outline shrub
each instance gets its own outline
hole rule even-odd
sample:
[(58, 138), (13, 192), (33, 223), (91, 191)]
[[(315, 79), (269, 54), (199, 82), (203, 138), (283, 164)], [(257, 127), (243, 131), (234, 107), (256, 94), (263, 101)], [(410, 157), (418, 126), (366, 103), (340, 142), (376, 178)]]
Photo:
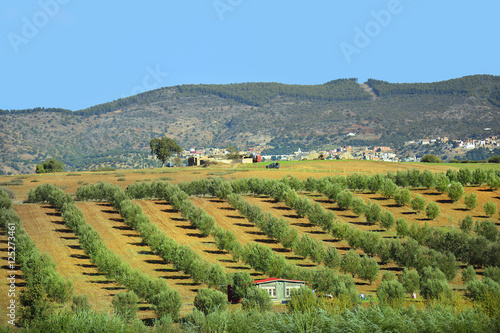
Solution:
[(398, 236), (403, 237), (403, 238), (408, 236), (410, 232), (410, 230), (409, 226), (407, 222), (404, 218), (398, 218), (396, 221), (396, 231), (398, 235)]
[(433, 173), (428, 170), (424, 170), (420, 175), (420, 184), (424, 187), (428, 189), (434, 186), (435, 178)]
[(338, 207), (342, 210), (346, 210), (349, 209), (354, 198), (354, 196), (352, 192), (348, 190), (343, 190), (338, 194), (336, 199)]
[(271, 310), (272, 304), (271, 298), (269, 294), (266, 290), (261, 288), (252, 287), (247, 290), (246, 296), (242, 300), (242, 306), (244, 310), (255, 309), (261, 311), (267, 311)]
[(249, 289), (254, 287), (254, 281), (253, 279), (248, 272), (244, 271), (242, 272), (236, 272), (233, 276), (233, 285), (232, 283), (234, 297), (236, 301), (237, 300), (241, 299), (247, 296), (247, 293)]
[(353, 278), (358, 272), (361, 260), (360, 256), (353, 250), (351, 249), (345, 253), (341, 260), (340, 266), (342, 270), (346, 273), (351, 273)]
[(178, 317), (180, 308), (182, 304), (181, 296), (177, 291), (169, 290), (163, 290), (154, 296), (152, 300), (153, 307), (159, 318), (170, 314), (175, 321)]
[(472, 173), (471, 183), (474, 185), (480, 186), (481, 185), (487, 181), (487, 174), (485, 170), (483, 169), (475, 169)]
[(420, 160), (420, 162), (429, 163), (441, 163), (443, 162), (441, 158), (437, 156), (432, 154), (427, 154), (429, 155), (424, 155)]
[(375, 202), (376, 203), (370, 204), (372, 203), (368, 203), (365, 213), (366, 221), (370, 224), (375, 224), (380, 220), (382, 216), (382, 212), (381, 208), (379, 204)]
[(465, 204), (468, 210), (472, 210), (477, 207), (478, 203), (477, 202), (477, 197), (475, 193), (471, 193), (467, 195), (466, 194), (464, 201)]
[(416, 195), (415, 198), (410, 201), (410, 202), (412, 209), (418, 212), (419, 212), (425, 209), (426, 200), (420, 195)]
[(388, 230), (391, 229), (395, 222), (395, 219), (393, 215), (390, 211), (386, 211), (385, 213), (381, 215), (381, 224), (384, 228)]
[(382, 184), (381, 188), (380, 189), (381, 194), (386, 198), (388, 198), (393, 197), (398, 189), (397, 185), (390, 179), (387, 178)]
[(459, 220), (459, 228), (463, 231), (467, 233), (471, 231), (472, 229), (473, 224), (473, 220), (471, 216), (469, 215), (467, 215), (463, 220)]
[(137, 295), (132, 291), (128, 292), (120, 292), (116, 294), (113, 298), (112, 302), (115, 313), (120, 316), (124, 317), (128, 321), (132, 321), (136, 316), (136, 315), (139, 310), (138, 303), (139, 299)]
[(357, 197), (353, 199), (351, 206), (354, 213), (359, 216), (366, 212), (365, 211), (367, 207), (363, 199), (359, 197)]
[(372, 283), (376, 278), (378, 274), (379, 270), (379, 266), (376, 259), (374, 258), (370, 258), (366, 255), (364, 255), (361, 260), (360, 263), (358, 271), (358, 277), (364, 280), (368, 280), (371, 286)]
[(490, 278), (492, 280), (498, 283), (500, 283), (500, 267), (499, 267), (490, 266), (485, 268), (483, 276), (484, 277)]
[(394, 307), (398, 307), (402, 305), (404, 300), (405, 292), (404, 288), (402, 284), (396, 280), (392, 280), (388, 281), (383, 281), (378, 288), (376, 293), (379, 300), (382, 304)]
[(420, 276), (418, 272), (414, 269), (409, 270), (409, 269), (405, 267), (402, 273), (398, 276), (398, 280), (403, 286), (406, 292), (407, 293), (411, 294), (419, 290), (420, 286)]
[(472, 177), (471, 171), (470, 170), (466, 168), (462, 168), (461, 170), (460, 168), (457, 174), (457, 180), (464, 186), (468, 185), (471, 181)]
[(409, 190), (405, 188), (398, 191), (397, 192), (394, 197), (395, 200), (397, 205), (400, 206), (404, 206), (410, 203), (411, 199), (412, 199), (411, 194)]
[(430, 201), (426, 209), (426, 214), (428, 218), (432, 220), (436, 219), (439, 215), (440, 214), (440, 210), (439, 206), (436, 202), (432, 201)]
[(326, 266), (333, 269), (339, 266), (341, 261), (341, 257), (336, 248), (331, 246), (332, 245), (328, 245), (327, 248), (323, 262), (324, 262), (325, 266)]
[(463, 196), (464, 192), (462, 185), (458, 182), (451, 182), (450, 186), (448, 188), (447, 193), (449, 198), (454, 202), (458, 201)]
[(498, 230), (494, 222), (491, 221), (485, 218), (482, 222), (476, 221), (475, 227), (475, 231), (478, 235), (482, 236), (491, 241), (495, 241), (497, 237), (498, 233)]
[(75, 295), (73, 298), (73, 302), (71, 308), (73, 312), (80, 312), (92, 310), (90, 304), (88, 300), (88, 296), (86, 295)]
[(289, 312), (309, 313), (314, 311), (317, 306), (318, 299), (313, 292), (309, 287), (305, 286), (297, 289), (293, 289), (291, 292), (291, 297), (287, 305)]
[(485, 202), (483, 206), (484, 212), (486, 216), (490, 217), (496, 213), (497, 212), (497, 208), (494, 202), (488, 201), (489, 202)]
[(442, 193), (446, 192), (450, 183), (450, 179), (443, 173), (440, 173), (436, 175), (435, 180), (435, 186), (437, 191), (441, 193)]
[(223, 293), (217, 290), (207, 289), (208, 288), (203, 288), (198, 290), (198, 292), (194, 300), (194, 305), (196, 309), (202, 312), (206, 315), (212, 312), (217, 311), (224, 311), (227, 307), (227, 296)]
[(476, 279), (476, 273), (473, 267), (474, 266), (469, 265), (467, 268), (462, 271), (462, 280), (464, 284), (466, 284), (475, 279)]

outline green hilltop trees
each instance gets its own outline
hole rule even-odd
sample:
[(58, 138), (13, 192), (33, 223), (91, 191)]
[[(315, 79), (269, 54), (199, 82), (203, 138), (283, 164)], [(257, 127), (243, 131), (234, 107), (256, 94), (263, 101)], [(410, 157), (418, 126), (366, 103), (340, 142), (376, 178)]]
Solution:
[(36, 169), (36, 173), (47, 173), (62, 172), (64, 171), (63, 164), (62, 162), (55, 160), (57, 159), (52, 158), (52, 159), (47, 161), (42, 164), (37, 164)]

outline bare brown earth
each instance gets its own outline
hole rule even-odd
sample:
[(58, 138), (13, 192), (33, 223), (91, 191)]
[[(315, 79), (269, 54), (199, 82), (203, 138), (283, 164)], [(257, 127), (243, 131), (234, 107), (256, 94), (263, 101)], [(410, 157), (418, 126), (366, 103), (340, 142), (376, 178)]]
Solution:
[(49, 206), (34, 204), (14, 205), (14, 207), (23, 222), (24, 227), (42, 253), (46, 253), (50, 255), (55, 263), (57, 272), (62, 276), (71, 280), (74, 284), (75, 295), (84, 294), (88, 294), (90, 304), (95, 310), (106, 312), (112, 311), (111, 302), (113, 297), (116, 293), (125, 289), (106, 278), (102, 273), (98, 272), (97, 267), (93, 265), (88, 257), (80, 246), (77, 237), (69, 228), (65, 226), (60, 214), (54, 209)]
[(226, 269), (226, 271), (234, 273), (241, 270), (247, 270), (256, 279), (266, 278), (265, 276), (246, 265), (240, 262), (235, 262), (227, 251), (221, 251), (217, 249), (213, 236), (203, 237), (197, 229), (191, 225), (187, 220), (183, 219), (180, 213), (174, 209), (168, 202), (162, 201), (137, 200), (152, 222), (169, 237), (175, 239), (178, 244), (190, 247), (194, 250), (204, 259), (211, 263), (218, 263)]

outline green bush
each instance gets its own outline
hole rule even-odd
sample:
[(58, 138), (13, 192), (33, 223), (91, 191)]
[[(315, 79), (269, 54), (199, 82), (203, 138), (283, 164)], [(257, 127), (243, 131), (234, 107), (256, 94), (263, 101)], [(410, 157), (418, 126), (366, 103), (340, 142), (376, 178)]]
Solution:
[(354, 196), (352, 192), (348, 190), (344, 190), (337, 194), (336, 200), (338, 207), (342, 210), (346, 210), (350, 208), (353, 200)]
[(363, 215), (361, 214), (365, 213), (367, 207), (363, 199), (359, 197), (357, 197), (353, 199), (351, 206), (354, 213), (358, 216)]
[(424, 155), (420, 160), (420, 162), (429, 163), (441, 163), (443, 162), (441, 158), (437, 156), (432, 154), (427, 154), (429, 155)]
[(372, 204), (369, 202), (366, 209), (365, 214), (366, 220), (369, 224), (373, 225), (377, 223), (381, 219), (382, 215), (382, 210), (379, 204), (375, 202), (375, 203)]
[(472, 210), (476, 208), (478, 204), (477, 201), (477, 197), (475, 193), (471, 193), (467, 195), (466, 194), (464, 201), (465, 204), (468, 210)]
[(419, 212), (425, 209), (426, 202), (424, 198), (420, 195), (416, 195), (415, 198), (410, 201), (410, 202), (412, 209), (418, 212)]
[(464, 284), (466, 284), (475, 279), (476, 279), (476, 273), (473, 267), (474, 266), (469, 265), (467, 268), (462, 271), (462, 280)]
[(459, 228), (463, 231), (467, 233), (471, 231), (472, 229), (473, 224), (473, 220), (471, 216), (469, 215), (467, 215), (463, 220), (459, 220)]
[(360, 256), (353, 250), (351, 248), (350, 250), (346, 252), (343, 256), (341, 260), (340, 266), (343, 272), (351, 274), (353, 278), (358, 272), (361, 260)]
[(287, 308), (289, 312), (309, 313), (314, 312), (316, 308), (318, 303), (318, 299), (314, 294), (313, 290), (306, 286), (300, 288), (292, 290), (290, 299), (287, 304)]
[(379, 266), (376, 259), (374, 258), (370, 258), (365, 254), (361, 259), (359, 267), (357, 274), (360, 279), (367, 280), (369, 281), (371, 286), (372, 283), (376, 278), (378, 274), (379, 270)]
[(448, 197), (454, 202), (458, 201), (463, 196), (464, 192), (464, 190), (462, 186), (459, 182), (451, 182), (451, 183), (447, 190)]
[(177, 291), (169, 290), (162, 290), (161, 292), (152, 297), (152, 301), (153, 307), (159, 318), (170, 314), (175, 321), (178, 317), (180, 308), (182, 304), (181, 296)]
[(412, 199), (411, 194), (409, 190), (405, 188), (398, 191), (397, 192), (394, 197), (395, 200), (397, 205), (400, 206), (404, 206), (410, 203), (411, 199)]
[(381, 224), (384, 228), (388, 230), (391, 229), (395, 222), (395, 220), (394, 215), (389, 211), (387, 211), (381, 215)]
[(476, 221), (475, 226), (475, 232), (479, 235), (484, 237), (490, 241), (495, 241), (497, 237), (498, 233), (498, 229), (495, 223), (485, 218), (482, 222)]
[(208, 288), (203, 288), (198, 290), (198, 292), (194, 300), (194, 305), (196, 309), (202, 312), (206, 315), (209, 313), (216, 311), (224, 311), (227, 307), (227, 295), (217, 290), (207, 289)]
[(401, 283), (396, 280), (387, 280), (382, 282), (378, 288), (376, 293), (380, 303), (386, 305), (394, 307), (399, 307), (403, 304), (405, 293), (404, 287)]
[(255, 309), (261, 311), (267, 311), (271, 310), (272, 306), (272, 302), (271, 298), (269, 294), (266, 290), (261, 288), (252, 287), (247, 290), (246, 296), (242, 300), (242, 308), (245, 310)]
[(494, 202), (489, 201), (484, 203), (483, 207), (485, 215), (489, 217), (493, 216), (497, 211), (497, 207)]
[(83, 294), (85, 295), (76, 295), (73, 297), (72, 304), (71, 308), (73, 312), (82, 312), (89, 311), (91, 310), (91, 306), (88, 300), (88, 295)]
[(403, 271), (398, 277), (398, 281), (403, 285), (404, 289), (407, 293), (411, 294), (419, 290), (420, 286), (420, 276), (418, 272), (414, 269), (409, 270), (409, 269), (405, 267)]
[(114, 310), (116, 314), (122, 317), (127, 321), (131, 321), (135, 318), (137, 313), (139, 310), (138, 303), (139, 299), (137, 295), (132, 291), (127, 292), (120, 292), (116, 294), (113, 298), (112, 303)]
[(409, 226), (407, 222), (404, 218), (398, 218), (396, 221), (396, 231), (398, 235), (399, 236), (404, 238), (408, 236), (410, 234), (410, 230)]
[(440, 210), (439, 206), (436, 202), (432, 201), (430, 201), (426, 209), (426, 214), (428, 218), (432, 220), (436, 219), (439, 215), (440, 214)]

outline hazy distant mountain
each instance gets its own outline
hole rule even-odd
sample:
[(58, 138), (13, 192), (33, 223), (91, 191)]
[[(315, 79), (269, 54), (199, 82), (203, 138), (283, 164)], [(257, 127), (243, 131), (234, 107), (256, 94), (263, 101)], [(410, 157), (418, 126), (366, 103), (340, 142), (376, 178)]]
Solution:
[[(54, 156), (63, 161), (67, 168), (87, 169), (97, 165), (112, 165), (118, 167), (156, 166), (149, 153), (149, 142), (151, 138), (165, 135), (176, 139), (182, 147), (226, 147), (231, 144), (242, 148), (265, 146), (268, 153), (288, 153), (295, 150), (324, 149), (347, 145), (400, 145), (406, 140), (446, 135), (451, 138), (475, 138), (500, 134), (500, 76), (477, 75), (433, 83), (412, 83), (396, 84), (370, 79), (364, 84), (358, 84), (356, 79), (341, 79), (318, 85), (287, 85), (275, 83), (250, 83), (223, 85), (188, 85), (167, 87), (74, 112), (61, 109), (43, 109), (0, 111), (0, 170), (6, 173), (23, 173), (34, 172), (34, 165)], [(352, 132), (357, 136), (345, 136)], [(483, 128), (492, 128), (487, 133)]]

